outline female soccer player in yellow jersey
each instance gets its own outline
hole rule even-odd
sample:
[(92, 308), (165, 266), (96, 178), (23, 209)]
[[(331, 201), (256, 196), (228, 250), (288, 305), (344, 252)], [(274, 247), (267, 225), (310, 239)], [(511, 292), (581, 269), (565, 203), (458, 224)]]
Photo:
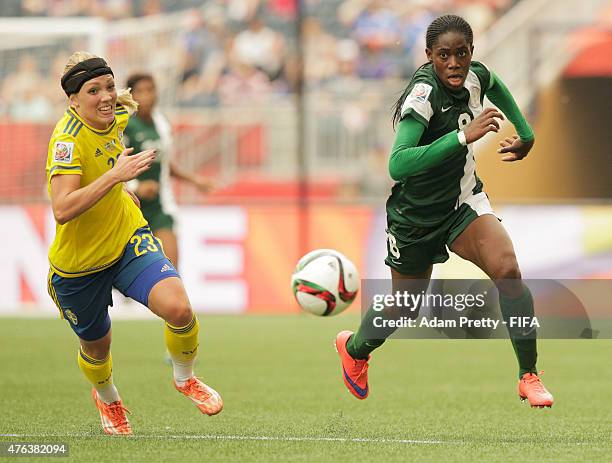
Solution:
[(152, 234), (138, 206), (138, 200), (124, 186), (124, 182), (135, 178), (150, 167), (155, 157), (155, 150), (148, 150), (135, 154), (123, 146), (122, 139), (129, 115), (138, 107), (127, 89), (117, 94), (112, 70), (103, 59), (86, 52), (76, 52), (69, 58), (60, 83), (69, 100), (69, 109), (56, 125), (49, 144), (46, 168), (48, 189), (56, 222), (56, 235), (49, 251), (50, 270), (48, 278), (48, 290), (53, 300), (80, 340), (78, 366), (92, 385), (92, 396), (100, 415), (104, 432), (108, 434), (133, 434), (126, 412), (113, 381), (111, 352), (111, 323), (107, 307), (112, 304), (112, 288), (141, 303), (165, 321), (165, 343), (173, 362), (174, 384), (177, 390), (192, 400), (203, 414), (213, 415), (222, 411), (223, 403), (218, 393), (194, 376), (193, 366), (198, 347), (198, 323), (178, 273), (164, 254), (159, 241)]
[[(494, 281), (499, 290), (499, 303), (504, 320), (517, 315), (534, 317), (533, 300), (529, 289), (524, 285), (510, 237), (493, 212), (476, 172), (472, 144), (490, 132), (498, 132), (503, 114), (493, 108), (483, 108), (485, 94), (513, 124), (519, 134), (501, 141), (502, 161), (520, 161), (528, 154), (534, 143), (534, 134), (503, 82), (483, 64), (472, 60), (473, 34), (470, 26), (462, 17), (446, 15), (433, 20), (426, 32), (426, 54), (428, 61), (418, 69), (396, 105), (393, 123), (399, 122), (395, 141), (389, 162), (389, 173), (396, 182), (387, 203), (388, 254), (385, 263), (390, 267), (394, 290), (411, 285), (419, 290), (426, 290), (434, 264), (446, 261), (449, 256), (446, 248), (477, 265)], [(343, 380), (349, 391), (359, 399), (368, 397), (368, 362), (372, 351), (381, 345), (395, 329), (373, 330), (373, 320), (378, 316), (395, 318), (397, 310), (377, 312), (372, 308), (365, 314), (358, 332), (343, 331), (336, 337), (336, 346), (341, 357)], [(536, 369), (537, 349), (534, 329), (525, 333), (509, 330), (519, 367), (518, 395), (535, 407), (553, 406), (553, 398), (541, 382)]]

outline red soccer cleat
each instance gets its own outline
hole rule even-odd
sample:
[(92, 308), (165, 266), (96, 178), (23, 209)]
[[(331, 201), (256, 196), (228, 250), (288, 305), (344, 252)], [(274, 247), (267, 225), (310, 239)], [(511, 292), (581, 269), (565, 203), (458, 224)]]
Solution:
[(132, 435), (132, 429), (125, 413), (131, 413), (128, 409), (124, 407), (121, 400), (107, 404), (99, 399), (97, 392), (94, 387), (92, 390), (92, 397), (96, 406), (99, 411), (103, 430), (106, 434), (113, 435)]
[(336, 336), (335, 345), (337, 351), (341, 359), (344, 382), (349, 391), (358, 399), (363, 400), (367, 398), (369, 393), (368, 378), (368, 363), (370, 356), (366, 360), (353, 359), (347, 351), (346, 346), (348, 340), (353, 333), (350, 331), (342, 331)]
[(552, 407), (553, 403), (553, 397), (545, 387), (537, 374), (533, 373), (525, 373), (518, 382), (518, 391), (520, 399), (523, 400), (527, 399), (532, 408)]
[(175, 388), (180, 392), (193, 401), (200, 411), (210, 416), (218, 414), (223, 408), (223, 402), (219, 394), (215, 390), (208, 386), (196, 377), (192, 377), (182, 386), (178, 386), (175, 381)]

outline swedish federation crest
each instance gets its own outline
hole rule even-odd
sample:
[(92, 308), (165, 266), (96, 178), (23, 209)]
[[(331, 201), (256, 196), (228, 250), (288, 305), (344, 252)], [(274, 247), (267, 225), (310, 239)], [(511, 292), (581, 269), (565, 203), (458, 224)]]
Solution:
[(107, 151), (111, 152), (114, 151), (116, 144), (115, 140), (113, 139), (105, 144), (104, 147)]
[(64, 309), (64, 315), (72, 324), (76, 326), (78, 324), (78, 320), (76, 315), (69, 309)]

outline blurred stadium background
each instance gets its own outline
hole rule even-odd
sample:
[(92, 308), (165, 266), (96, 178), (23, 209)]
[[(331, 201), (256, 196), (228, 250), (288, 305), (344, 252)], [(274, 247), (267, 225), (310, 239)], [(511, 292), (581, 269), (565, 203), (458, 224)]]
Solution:
[[(507, 123), (498, 135), (489, 135), (477, 149), (477, 170), (493, 203), (511, 234), (526, 278), (612, 278), (612, 150), (612, 5), (606, 0), (296, 0), (0, 0), (0, 308), (0, 444), (14, 440), (68, 442), (74, 461), (346, 461), (357, 457), (364, 461), (610, 461), (612, 420), (610, 396), (609, 340), (545, 340), (539, 343), (540, 365), (548, 370), (545, 381), (557, 400), (552, 410), (532, 410), (517, 403), (513, 351), (505, 341), (420, 340), (389, 343), (377, 353), (371, 376), (372, 393), (368, 401), (355, 401), (344, 388), (331, 342), (338, 330), (357, 327), (359, 303), (337, 319), (279, 315), (300, 313), (289, 288), (290, 275), (299, 256), (316, 247), (336, 248), (352, 259), (364, 278), (385, 277), (385, 201), (391, 185), (386, 166), (393, 135), (390, 110), (415, 68), (424, 61), (424, 30), (434, 17), (451, 12), (464, 16), (475, 30), (475, 58), (486, 63), (507, 83), (535, 129), (538, 143), (526, 161), (509, 165), (498, 161), (497, 140), (512, 133)], [(174, 125), (176, 156), (184, 167), (218, 179), (222, 186), (209, 197), (176, 183), (181, 271), (195, 310), (216, 313), (202, 317), (201, 350), (196, 371), (223, 394), (227, 409), (213, 420), (203, 417), (171, 388), (159, 321), (117, 319), (151, 317), (145, 309), (118, 296), (112, 311), (114, 375), (136, 431), (135, 439), (108, 439), (103, 436), (84, 381), (74, 362), (77, 341), (46, 294), (47, 249), (55, 228), (46, 194), (44, 166), (51, 129), (66, 106), (58, 75), (74, 50), (90, 50), (108, 59), (121, 85), (133, 71), (152, 71), (158, 82), (161, 108)], [(436, 277), (469, 278), (481, 276), (472, 265), (453, 258), (435, 270)]]
[[(0, 236), (3, 260), (0, 269), (0, 315), (57, 315), (46, 293), (47, 247), (55, 229), (46, 196), (44, 165), (51, 128), (67, 105), (58, 80), (70, 52), (85, 49), (108, 58), (121, 87), (131, 71), (151, 71), (157, 79), (162, 111), (171, 119), (175, 133), (175, 155), (183, 166), (218, 179), (222, 186), (211, 196), (198, 195), (190, 186), (174, 185), (180, 208), (178, 227), (182, 273), (195, 309), (219, 313), (296, 312), (288, 280), (298, 256), (315, 247), (336, 248), (353, 259), (364, 277), (386, 277), (384, 202), (391, 186), (385, 165), (392, 139), (391, 107), (415, 69), (424, 61), (424, 29), (437, 15), (450, 12), (464, 16), (475, 30), (475, 59), (483, 61), (507, 83), (536, 130), (537, 144), (527, 160), (510, 166), (500, 162), (495, 151), (498, 139), (512, 132), (507, 124), (498, 136), (489, 135), (477, 150), (477, 169), (496, 208), (512, 235), (525, 278), (612, 277), (612, 198), (610, 134), (612, 130), (612, 6), (605, 0), (139, 0), (2, 0), (0, 8)], [(478, 277), (475, 267), (453, 259), (436, 270), (437, 277)], [(113, 313), (140, 314), (140, 308)]]

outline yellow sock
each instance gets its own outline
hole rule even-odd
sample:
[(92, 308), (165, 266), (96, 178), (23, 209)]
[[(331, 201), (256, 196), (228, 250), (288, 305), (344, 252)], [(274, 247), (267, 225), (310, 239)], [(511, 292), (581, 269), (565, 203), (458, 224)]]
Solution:
[(172, 326), (166, 322), (164, 332), (166, 346), (173, 363), (174, 377), (175, 381), (180, 385), (193, 376), (193, 366), (197, 353), (198, 345), (199, 323), (194, 313), (193, 318), (189, 324), (183, 327)]
[(112, 356), (110, 351), (106, 359), (98, 360), (91, 357), (84, 353), (82, 349), (79, 349), (78, 358), (78, 364), (80, 369), (88, 380), (98, 392), (100, 399), (107, 403), (111, 403), (120, 399), (118, 393), (113, 383), (112, 370)]

